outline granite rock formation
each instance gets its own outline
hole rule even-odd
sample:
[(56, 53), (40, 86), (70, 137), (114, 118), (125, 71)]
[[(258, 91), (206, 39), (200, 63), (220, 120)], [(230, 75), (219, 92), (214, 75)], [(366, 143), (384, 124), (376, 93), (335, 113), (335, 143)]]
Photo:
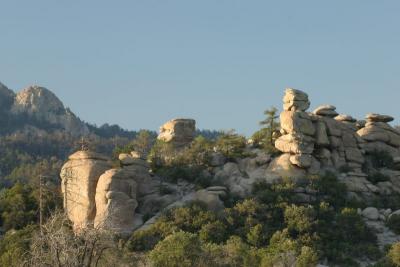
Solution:
[(70, 156), (69, 159), (62, 168), (60, 176), (62, 180), (61, 186), (64, 199), (64, 207), (67, 212), (68, 218), (73, 222), (74, 230), (77, 231), (80, 229), (93, 226), (96, 213), (95, 197), (98, 180), (101, 174), (111, 167), (108, 161), (108, 158), (92, 152), (84, 151), (78, 151)]
[(191, 119), (174, 119), (169, 121), (160, 127), (160, 132), (157, 138), (166, 142), (171, 143), (178, 148), (183, 147), (187, 145), (192, 142), (195, 136), (196, 128), (196, 124), (195, 120)]

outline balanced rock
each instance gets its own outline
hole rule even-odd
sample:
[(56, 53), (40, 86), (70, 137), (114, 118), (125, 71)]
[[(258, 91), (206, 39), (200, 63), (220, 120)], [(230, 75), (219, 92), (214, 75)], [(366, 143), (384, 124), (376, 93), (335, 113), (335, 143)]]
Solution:
[(366, 120), (372, 122), (390, 122), (394, 120), (394, 118), (393, 117), (388, 115), (383, 115), (374, 113), (370, 113), (366, 115)]
[(285, 89), (285, 94), (283, 100), (284, 104), (283, 107), (285, 111), (305, 111), (310, 107), (310, 103), (308, 97), (308, 95), (304, 92), (296, 89), (290, 88)]
[(97, 212), (94, 222), (94, 227), (97, 229), (109, 230), (116, 233), (123, 234), (128, 234), (132, 232), (135, 226), (135, 210), (138, 205), (136, 198), (137, 187), (133, 172), (123, 168), (121, 169), (110, 169), (100, 176), (97, 186), (95, 200)]
[(339, 114), (341, 115), (336, 116), (334, 119), (338, 121), (346, 122), (350, 122), (354, 123), (358, 121), (357, 120), (351, 116), (349, 115), (343, 114)]
[(177, 147), (181, 147), (187, 145), (192, 142), (195, 136), (196, 128), (196, 124), (195, 120), (191, 119), (175, 119), (166, 123), (160, 127), (160, 132), (157, 139), (167, 142), (171, 143)]
[(93, 226), (94, 219), (96, 214), (95, 197), (97, 183), (101, 174), (111, 167), (107, 158), (99, 154), (87, 151), (78, 151), (70, 156), (68, 161), (63, 166), (60, 174), (62, 181), (61, 187), (64, 198), (64, 209), (66, 210), (68, 218), (73, 222), (74, 231), (79, 231), (80, 229)]
[(314, 114), (322, 116), (334, 117), (338, 115), (339, 114), (335, 111), (336, 109), (336, 107), (332, 105), (324, 105), (320, 106), (313, 111)]

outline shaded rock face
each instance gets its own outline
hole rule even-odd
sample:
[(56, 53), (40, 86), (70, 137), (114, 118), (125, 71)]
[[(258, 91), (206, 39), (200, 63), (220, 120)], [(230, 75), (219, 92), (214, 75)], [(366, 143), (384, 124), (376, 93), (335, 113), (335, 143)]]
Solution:
[(124, 168), (122, 169), (110, 169), (100, 176), (96, 189), (95, 204), (96, 202), (96, 216), (94, 222), (94, 227), (98, 229), (105, 229), (122, 234), (128, 234), (132, 232), (135, 225), (135, 210), (138, 205), (138, 203), (136, 199), (137, 185), (134, 177), (135, 173)]
[(195, 136), (196, 128), (196, 124), (195, 120), (191, 119), (175, 119), (170, 121), (169, 121), (160, 127), (160, 131), (158, 139), (163, 141), (172, 143), (175, 147), (182, 147), (192, 142)]
[(89, 131), (87, 126), (68, 109), (64, 107), (63, 103), (50, 91), (45, 88), (37, 86), (31, 86), (18, 93), (15, 97), (14, 103), (11, 110), (14, 114), (24, 113), (51, 124), (60, 125), (66, 130), (76, 135), (87, 134)]
[(1, 83), (0, 84), (0, 109), (4, 110), (8, 110), (12, 105), (14, 101), (15, 95), (15, 93), (11, 90)]
[(93, 226), (96, 213), (95, 197), (98, 180), (101, 174), (111, 167), (108, 161), (108, 159), (98, 154), (86, 151), (78, 151), (70, 156), (68, 161), (63, 166), (60, 174), (62, 181), (61, 187), (64, 198), (64, 207), (67, 212), (68, 218), (73, 222), (74, 230), (77, 231), (80, 229)]

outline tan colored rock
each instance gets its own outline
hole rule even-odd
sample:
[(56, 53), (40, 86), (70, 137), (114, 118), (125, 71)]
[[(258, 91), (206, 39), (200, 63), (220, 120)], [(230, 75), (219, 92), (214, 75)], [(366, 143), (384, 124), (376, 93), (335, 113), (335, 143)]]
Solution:
[(357, 134), (362, 138), (367, 141), (376, 141), (385, 142), (385, 143), (389, 142), (390, 138), (388, 134), (384, 129), (374, 126), (367, 126), (357, 131)]
[(301, 133), (307, 135), (313, 136), (315, 132), (315, 127), (314, 127), (310, 117), (309, 117), (307, 113), (303, 112), (289, 111), (283, 111), (280, 115), (280, 121), (281, 127), (285, 132), (290, 133)]
[(279, 150), (286, 153), (299, 154), (310, 154), (313, 152), (315, 139), (311, 137), (305, 135), (299, 134), (288, 134), (283, 136), (282, 136), (275, 141), (275, 147)]
[(135, 226), (135, 210), (138, 205), (136, 198), (137, 190), (137, 185), (135, 180), (134, 173), (126, 169), (122, 168), (123, 169), (112, 169), (105, 172), (99, 179), (96, 190), (96, 196), (95, 198), (97, 211), (93, 226), (97, 229), (109, 230), (119, 234), (128, 234), (132, 232)]
[(195, 120), (191, 119), (175, 119), (166, 123), (160, 127), (160, 132), (158, 138), (160, 140), (173, 143), (175, 146), (180, 147), (190, 144), (193, 140), (195, 136), (196, 128), (195, 124)]
[(321, 118), (324, 122), (327, 128), (327, 132), (329, 136), (334, 136), (341, 137), (342, 134), (341, 129), (341, 123), (337, 121), (332, 118), (328, 117), (321, 117)]
[(325, 123), (322, 121), (318, 121), (316, 124), (316, 144), (319, 146), (326, 146), (330, 145), (330, 142), (327, 133), (327, 131)]
[(73, 222), (74, 231), (78, 231), (83, 228), (92, 227), (96, 212), (95, 199), (96, 185), (101, 174), (111, 167), (106, 157), (100, 155), (92, 152), (84, 151), (78, 151), (70, 156), (68, 161), (63, 166), (60, 174), (62, 181), (61, 187), (64, 198), (64, 209), (66, 210), (68, 218)]
[(374, 113), (370, 113), (366, 115), (366, 120), (372, 122), (390, 122), (394, 120), (394, 118), (388, 115), (383, 115)]
[(38, 86), (29, 86), (17, 94), (12, 108), (12, 113), (17, 114), (28, 114), (34, 117), (38, 120), (51, 124), (60, 126), (70, 133), (76, 136), (85, 135), (89, 133), (89, 130), (86, 124), (84, 123), (68, 109), (64, 107), (63, 103), (58, 99), (56, 95), (46, 88)]
[(277, 175), (284, 178), (301, 178), (305, 177), (306, 173), (307, 172), (303, 169), (298, 167), (292, 164), (290, 160), (291, 155), (286, 153), (274, 159), (270, 164), (268, 168), (268, 171)]
[(286, 88), (285, 93), (283, 100), (284, 104), (283, 107), (285, 111), (305, 111), (309, 108), (310, 104), (309, 99), (308, 101), (308, 96), (305, 92), (291, 88)]
[(349, 122), (353, 123), (357, 122), (357, 120), (351, 116), (349, 115), (343, 114), (339, 114), (341, 115), (336, 116), (334, 119), (338, 121), (345, 122)]
[(119, 157), (118, 157), (122, 165), (126, 166), (131, 165), (135, 164), (134, 163), (134, 159), (135, 160), (130, 154), (124, 153), (119, 154)]
[(336, 109), (336, 107), (332, 105), (323, 105), (318, 107), (312, 112), (316, 115), (331, 117), (335, 117), (339, 114), (335, 111)]

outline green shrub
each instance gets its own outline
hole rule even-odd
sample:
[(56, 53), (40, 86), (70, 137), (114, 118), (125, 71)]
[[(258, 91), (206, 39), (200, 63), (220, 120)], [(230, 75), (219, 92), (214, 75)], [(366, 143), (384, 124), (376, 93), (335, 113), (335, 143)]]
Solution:
[(181, 231), (179, 231), (167, 237), (156, 245), (154, 249), (149, 253), (149, 258), (152, 263), (154, 267), (187, 267), (198, 266), (198, 264), (202, 255), (202, 250), (200, 241), (197, 235)]
[(400, 215), (394, 214), (390, 216), (387, 222), (387, 226), (394, 232), (397, 234), (400, 234)]
[(392, 263), (396, 266), (400, 266), (400, 243), (397, 243), (393, 244), (388, 254), (388, 257)]
[(369, 173), (367, 177), (367, 180), (374, 184), (381, 182), (383, 182), (390, 181), (390, 177), (387, 177), (389, 176), (383, 174), (380, 172), (374, 171), (376, 172)]
[(245, 152), (244, 154), (244, 150), (246, 147), (246, 138), (231, 131), (231, 132), (224, 133), (218, 137), (215, 143), (215, 145), (216, 149), (222, 153), (227, 159), (232, 161), (233, 160), (237, 158), (242, 158), (246, 156)]
[(393, 158), (387, 151), (379, 150), (374, 150), (376, 151), (369, 152), (367, 155), (368, 158), (374, 168), (392, 168), (394, 164)]
[(219, 244), (223, 242), (227, 239), (227, 231), (226, 227), (224, 223), (220, 221), (213, 221), (215, 222), (210, 222), (202, 226), (199, 233), (199, 238), (204, 242), (210, 242), (214, 243)]

